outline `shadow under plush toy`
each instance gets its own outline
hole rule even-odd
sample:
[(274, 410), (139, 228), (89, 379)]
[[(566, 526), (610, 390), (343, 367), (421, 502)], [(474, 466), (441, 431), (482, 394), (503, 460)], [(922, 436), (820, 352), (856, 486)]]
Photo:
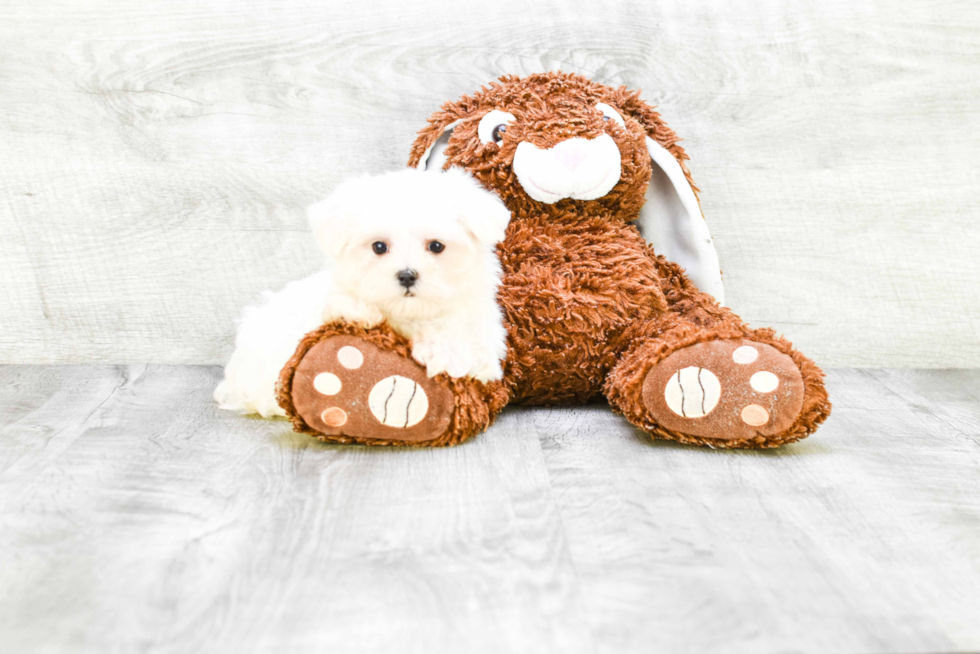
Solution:
[[(542, 405), (583, 403), (604, 394), (615, 411), (652, 436), (721, 448), (769, 448), (807, 437), (831, 412), (820, 369), (770, 329), (752, 329), (724, 306), (718, 260), (675, 134), (637, 92), (603, 86), (578, 75), (555, 72), (519, 78), (508, 75), (471, 96), (445, 104), (419, 133), (408, 165), (426, 169), (462, 167), (501, 198), (513, 214), (505, 239), (498, 247), (504, 274), (498, 295), (509, 337), (503, 380), (489, 383), (438, 375), (430, 379), (410, 355), (410, 344), (385, 325), (370, 329), (334, 322), (307, 334), (279, 377), (278, 400), (297, 429), (327, 441), (398, 445), (453, 445), (487, 428), (507, 403)], [(410, 425), (385, 425), (367, 398), (376, 388), (388, 389), (387, 410), (409, 410), (411, 403), (425, 403)], [(320, 372), (339, 376), (343, 390), (333, 395), (318, 394), (313, 381)]]

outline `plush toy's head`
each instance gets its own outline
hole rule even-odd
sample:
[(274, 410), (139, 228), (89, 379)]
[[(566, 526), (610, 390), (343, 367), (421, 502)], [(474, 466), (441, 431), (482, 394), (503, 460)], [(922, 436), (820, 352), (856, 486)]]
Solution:
[[(644, 191), (652, 173), (645, 138), (658, 134), (672, 145), (675, 140), (656, 115), (633, 93), (600, 85), (578, 75), (547, 73), (524, 78), (504, 77), (472, 96), (445, 105), (420, 136), (420, 145), (429, 150), (444, 135), (446, 145), (440, 162), (433, 160), (429, 164), (464, 167), (499, 194), (517, 214), (523, 209), (546, 210), (548, 205), (578, 203), (577, 210), (602, 209), (635, 219), (643, 202)], [(418, 159), (427, 154), (424, 150), (412, 152)]]
[(659, 253), (684, 266), (696, 283), (721, 301), (722, 288), (717, 258), (684, 161), (687, 157), (677, 143), (678, 138), (654, 110), (633, 91), (601, 85), (579, 75), (553, 72), (524, 77), (505, 76), (474, 94), (446, 104), (431, 117), (414, 144), (409, 166), (430, 169), (461, 167), (472, 173), (484, 186), (498, 194), (518, 220), (526, 216), (569, 214), (611, 216), (618, 220), (634, 221)]

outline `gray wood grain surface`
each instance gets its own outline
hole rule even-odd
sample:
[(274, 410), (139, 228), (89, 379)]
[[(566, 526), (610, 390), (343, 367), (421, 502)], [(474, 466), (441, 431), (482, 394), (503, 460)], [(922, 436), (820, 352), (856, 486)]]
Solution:
[(970, 367), (980, 365), (980, 182), (980, 5), (975, 2), (836, 0), (725, 2), (568, 0), (530, 3), (507, 0), (469, 4), (455, 0), (352, 2), (177, 0), (152, 3), (7, 0), (0, 10), (0, 362), (220, 363), (230, 354), (235, 315), (260, 292), (312, 272), (320, 263), (301, 210), (350, 174), (403, 166), (414, 134), (437, 106), (501, 75), (559, 69), (587, 74), (602, 82), (640, 88), (684, 139), (726, 276), (729, 303), (755, 325), (774, 325), (825, 366)]
[(509, 409), (489, 432), (454, 449), (418, 450), (325, 445), (291, 431), (287, 423), (242, 417), (216, 410), (208, 396), (221, 371), (213, 366), (134, 365), (130, 366), (0, 366), (0, 652), (398, 652), (403, 653), (644, 652), (966, 652), (980, 650), (980, 371), (834, 370), (827, 381), (837, 400), (833, 417), (814, 437), (775, 452), (724, 452), (649, 441), (601, 404), (578, 409)]

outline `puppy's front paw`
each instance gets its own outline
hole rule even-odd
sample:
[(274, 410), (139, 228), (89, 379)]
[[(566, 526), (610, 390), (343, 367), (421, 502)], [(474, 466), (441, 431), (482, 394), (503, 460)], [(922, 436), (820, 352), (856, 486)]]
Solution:
[(369, 305), (360, 300), (342, 295), (329, 298), (323, 313), (323, 322), (330, 322), (341, 319), (354, 324), (359, 324), (368, 328), (373, 327), (383, 322), (384, 318), (377, 308)]
[(412, 355), (415, 360), (426, 367), (427, 374), (429, 378), (444, 372), (450, 376), (458, 378), (468, 376), (471, 364), (470, 358), (464, 350), (449, 343), (436, 341), (421, 341), (413, 344)]
[(492, 381), (501, 379), (503, 375), (500, 361), (491, 354), (481, 356), (466, 345), (449, 341), (433, 340), (424, 340), (413, 344), (412, 355), (420, 364), (425, 365), (429, 378), (443, 372), (455, 378), (470, 377), (482, 382)]
[(473, 375), (476, 380), (484, 383), (492, 381), (496, 381), (502, 379), (503, 375), (503, 371), (500, 361), (491, 355), (491, 359), (478, 368), (477, 372)]

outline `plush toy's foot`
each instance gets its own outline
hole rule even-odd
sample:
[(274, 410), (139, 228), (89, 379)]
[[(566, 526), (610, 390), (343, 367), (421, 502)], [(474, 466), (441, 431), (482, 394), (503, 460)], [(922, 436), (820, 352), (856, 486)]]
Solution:
[(293, 357), (282, 371), (277, 389), (279, 401), (297, 431), (310, 433), (325, 441), (385, 445), (444, 445), (457, 443), (488, 426), (495, 412), (494, 389), (470, 380), (454, 380), (445, 375), (428, 378), (425, 369), (409, 357), (409, 343), (385, 327), (366, 330), (334, 323), (312, 332), (304, 338)]
[(397, 440), (407, 442), (419, 442), (431, 440), (447, 430), (453, 412), (454, 404), (452, 393), (444, 381), (428, 380), (423, 369), (413, 361), (354, 336), (338, 335), (323, 340), (312, 346), (299, 363), (292, 380), (292, 401), (296, 412), (307, 426), (326, 436), (348, 436), (380, 440)]
[(829, 414), (830, 408), (820, 369), (768, 330), (758, 330), (756, 339), (744, 337), (703, 340), (696, 338), (689, 344), (678, 343), (674, 349), (661, 343), (656, 352), (640, 347), (615, 380), (610, 399), (631, 421), (658, 436), (687, 443), (729, 448), (762, 448), (778, 446), (808, 436)]
[(711, 440), (737, 441), (777, 435), (790, 428), (801, 412), (804, 392), (802, 376), (791, 358), (766, 344), (741, 339), (710, 341), (696, 344), (677, 350), (653, 366), (645, 377), (642, 392), (643, 402), (653, 417), (663, 428)]

